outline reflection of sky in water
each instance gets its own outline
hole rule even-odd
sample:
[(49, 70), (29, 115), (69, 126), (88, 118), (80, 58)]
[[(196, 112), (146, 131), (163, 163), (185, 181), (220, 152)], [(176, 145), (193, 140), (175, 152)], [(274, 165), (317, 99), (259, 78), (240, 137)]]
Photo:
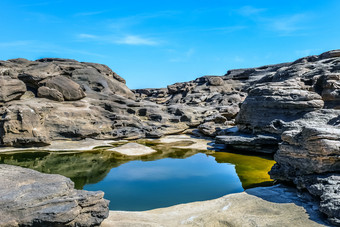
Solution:
[(110, 206), (110, 210), (143, 210), (174, 205), (176, 204), (217, 198), (226, 194), (243, 191), (241, 183), (236, 173), (233, 165), (224, 163), (217, 163), (213, 157), (200, 153), (185, 159), (173, 159), (167, 158), (154, 161), (131, 161), (111, 170), (109, 174), (101, 181), (95, 184), (85, 185), (84, 190), (101, 190), (105, 192), (105, 198), (111, 201)]

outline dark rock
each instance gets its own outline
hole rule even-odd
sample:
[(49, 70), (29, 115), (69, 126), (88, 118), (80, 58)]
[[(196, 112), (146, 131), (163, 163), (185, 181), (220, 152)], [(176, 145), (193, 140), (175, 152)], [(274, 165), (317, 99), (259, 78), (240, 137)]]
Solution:
[(233, 135), (218, 136), (214, 139), (216, 139), (216, 144), (225, 144), (227, 149), (230, 150), (251, 151), (263, 153), (273, 153), (277, 151), (278, 138), (274, 136), (270, 135), (254, 135), (238, 133), (231, 134)]
[(104, 219), (108, 217), (109, 212), (107, 200), (103, 199), (104, 192), (91, 192), (74, 189), (74, 183), (69, 179), (60, 175), (52, 174), (46, 174), (40, 173), (34, 170), (2, 164), (0, 167), (0, 181), (2, 182), (0, 186), (0, 226), (98, 226)]

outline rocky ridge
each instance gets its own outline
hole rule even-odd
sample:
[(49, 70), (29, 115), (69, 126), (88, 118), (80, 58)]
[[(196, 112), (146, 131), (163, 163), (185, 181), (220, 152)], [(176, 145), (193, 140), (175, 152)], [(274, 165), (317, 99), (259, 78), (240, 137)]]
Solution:
[[(277, 163), (270, 172), (271, 177), (277, 180), (295, 183), (298, 188), (307, 190), (313, 195), (320, 199), (320, 210), (325, 213), (333, 224), (340, 225), (340, 202), (338, 194), (340, 185), (339, 177), (340, 165), (340, 50), (334, 50), (315, 56), (310, 56), (299, 59), (294, 62), (249, 69), (231, 70), (225, 75), (219, 78), (219, 82), (215, 84), (209, 82), (210, 77), (199, 78), (193, 81), (171, 85), (166, 93), (161, 89), (147, 90), (135, 90), (142, 98), (167, 105), (174, 103), (184, 103), (190, 106), (206, 106), (217, 105), (216, 110), (223, 116), (229, 118), (224, 124), (236, 124), (238, 132), (223, 130), (216, 123), (202, 124), (197, 128), (204, 134), (215, 137), (216, 143), (225, 144), (228, 149), (271, 153), (275, 153), (275, 159)], [(223, 111), (230, 107), (236, 113), (231, 117)], [(242, 98), (229, 101), (230, 97), (235, 97), (235, 94)], [(208, 97), (200, 102), (197, 97)], [(219, 88), (217, 95), (213, 93)]]
[(124, 80), (105, 65), (80, 62), (73, 60), (48, 58), (31, 61), (24, 59), (14, 59), (0, 62), (0, 113), (2, 117), (0, 121), (0, 145), (5, 146), (44, 146), (55, 140), (78, 140), (86, 138), (101, 139), (134, 139), (146, 137), (158, 138), (164, 135), (186, 132), (199, 136), (203, 135), (215, 138), (217, 143), (225, 144), (227, 149), (233, 149), (260, 152), (275, 153), (276, 164), (270, 173), (274, 179), (296, 183), (298, 188), (307, 190), (313, 195), (320, 199), (320, 210), (325, 213), (333, 224), (340, 225), (340, 199), (337, 195), (339, 190), (340, 154), (340, 49), (315, 56), (304, 57), (293, 62), (248, 69), (229, 70), (225, 76), (205, 76), (189, 82), (177, 83), (161, 89), (138, 89), (132, 91), (126, 87)]

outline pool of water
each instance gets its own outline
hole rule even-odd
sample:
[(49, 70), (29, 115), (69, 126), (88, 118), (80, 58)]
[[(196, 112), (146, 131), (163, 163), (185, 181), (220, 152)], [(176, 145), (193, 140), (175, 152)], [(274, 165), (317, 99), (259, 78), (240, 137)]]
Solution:
[(57, 173), (70, 178), (78, 189), (93, 190), (101, 190), (105, 192), (105, 198), (110, 200), (110, 210), (121, 210), (138, 211), (170, 206), (175, 204), (212, 199), (228, 194), (242, 191), (247, 188), (258, 186), (273, 185), (268, 173), (275, 162), (269, 156), (257, 156), (224, 152), (202, 151), (149, 144), (159, 152), (155, 154), (132, 159), (117, 154), (104, 149), (99, 149), (86, 152), (67, 152), (27, 151), (0, 153), (0, 163), (16, 165), (33, 169), (46, 173)]

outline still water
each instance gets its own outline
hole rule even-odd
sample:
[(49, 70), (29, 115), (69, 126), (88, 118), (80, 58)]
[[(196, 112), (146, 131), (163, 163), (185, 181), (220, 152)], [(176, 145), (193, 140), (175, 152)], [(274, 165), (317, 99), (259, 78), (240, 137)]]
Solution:
[(110, 200), (110, 210), (121, 210), (138, 211), (170, 206), (176, 204), (217, 198), (227, 194), (244, 191), (244, 189), (259, 186), (271, 185), (272, 181), (267, 173), (275, 162), (269, 156), (257, 156), (225, 152), (199, 151), (191, 149), (181, 149), (157, 145), (153, 147), (158, 153), (135, 159), (130, 159), (104, 149), (99, 149), (86, 152), (61, 152), (27, 151), (0, 153), (0, 163), (16, 165), (33, 169), (46, 173), (57, 173), (70, 178), (75, 184), (76, 188), (94, 191), (101, 190), (105, 192), (105, 198)]

